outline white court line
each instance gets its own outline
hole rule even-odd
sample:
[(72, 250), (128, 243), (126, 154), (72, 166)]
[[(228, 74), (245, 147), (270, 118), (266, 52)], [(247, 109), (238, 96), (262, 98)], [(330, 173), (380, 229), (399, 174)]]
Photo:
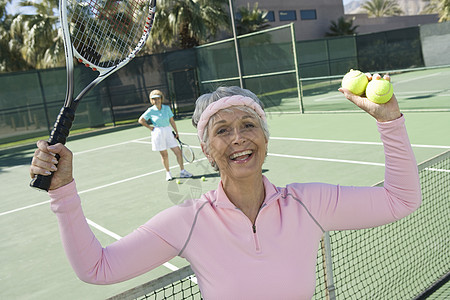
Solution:
[(421, 90), (419, 91), (404, 91), (399, 94), (404, 95), (426, 95), (435, 93), (443, 91), (441, 90)]
[[(77, 194), (81, 194), (97, 190), (101, 189), (115, 185), (130, 181), (161, 172), (165, 171), (165, 169), (159, 169), (159, 170), (143, 174), (132, 177), (114, 182), (107, 184), (99, 186), (89, 189), (80, 192)], [(198, 159), (192, 162), (193, 163), (198, 162), (204, 160), (206, 160), (206, 158), (201, 158), (203, 159)], [(179, 166), (177, 165), (175, 166), (170, 167), (170, 169), (176, 168)], [(188, 164), (190, 163), (185, 163)]]
[[(332, 143), (348, 144), (365, 145), (376, 145), (381, 146), (384, 144), (380, 142), (366, 142), (352, 141), (336, 140), (318, 139), (296, 138), (274, 137), (270, 137), (270, 139), (278, 140), (299, 141), (313, 142)], [(410, 146), (420, 148), (431, 148), (446, 149), (450, 149), (450, 146), (434, 145), (429, 145), (413, 144)]]
[[(146, 139), (148, 138), (141, 138), (139, 139), (126, 141), (126, 142), (119, 143), (101, 147), (91, 149), (73, 153), (74, 157), (78, 155), (92, 152), (105, 149), (123, 145), (127, 145), (126, 144), (135, 142), (138, 143), (150, 143), (151, 145), (151, 142), (141, 142), (141, 140)], [(9, 171), (20, 167), (23, 167), (23, 165), (17, 165), (19, 166), (15, 166), (2, 169), (5, 171)], [(31, 157), (30, 159), (30, 164), (31, 162)]]
[[(370, 142), (348, 141), (337, 140), (321, 139), (317, 139), (299, 138), (277, 137), (270, 137), (270, 139), (277, 140), (298, 141), (314, 142), (333, 143), (351, 144), (370, 145), (384, 145), (380, 142)], [(410, 146), (420, 148), (429, 148), (446, 149), (450, 149), (450, 146), (434, 145), (413, 144)], [(198, 134), (192, 133), (181, 133), (184, 135), (196, 135)], [(200, 148), (202, 147), (198, 147), (196, 148)]]
[[(428, 77), (432, 77), (441, 76), (439, 75), (443, 72), (437, 72), (439, 73), (434, 73), (429, 75), (417, 77), (416, 78), (412, 78), (403, 80), (396, 81), (395, 78), (392, 81), (393, 84), (395, 85), (401, 83), (408, 83), (415, 80), (423, 80), (423, 79)], [(396, 75), (392, 76), (395, 77), (395, 76)]]
[[(112, 186), (122, 183), (130, 181), (141, 178), (147, 176), (155, 174), (160, 172), (165, 171), (165, 169), (162, 169), (155, 171), (139, 175), (121, 180), (107, 184), (98, 186), (90, 189), (85, 190), (78, 192), (78, 194), (82, 194), (90, 192), (101, 189)], [(175, 168), (175, 166), (174, 166), (170, 168)]]
[(127, 144), (132, 142), (136, 142), (148, 138), (141, 138), (139, 139), (126, 141), (121, 143), (114, 144), (100, 147), (87, 150), (74, 153), (74, 155), (78, 155), (87, 153), (91, 152), (105, 149), (110, 148)]
[(345, 163), (355, 164), (368, 165), (381, 166), (385, 166), (384, 164), (380, 163), (367, 162), (359, 161), (346, 160), (334, 159), (320, 158), (303, 156), (289, 155), (278, 154), (268, 153), (268, 156), (282, 157), (285, 158), (292, 158), (309, 160), (324, 161), (334, 162)]
[(42, 202), (27, 206), (23, 207), (8, 211), (1, 213), (0, 212), (0, 216), (6, 215), (9, 214), (23, 210), (31, 208), (42, 205), (48, 203), (50, 203), (50, 200), (49, 200)]
[[(441, 93), (444, 91), (440, 90), (422, 91), (424, 90), (420, 91), (414, 92), (397, 92), (395, 93), (398, 98), (402, 96), (406, 98), (406, 97), (413, 96), (427, 96), (431, 94), (434, 94), (439, 93), (434, 97), (448, 97), (450, 94), (448, 93)], [(316, 102), (329, 102), (334, 103), (343, 101), (341, 95), (330, 95), (332, 96), (328, 96), (319, 98), (315, 98), (311, 101)], [(357, 110), (353, 110), (355, 111), (347, 111), (350, 112), (358, 112)], [(398, 99), (401, 101), (404, 99)], [(363, 112), (364, 111), (360, 111), (359, 112)]]
[[(113, 238), (117, 240), (120, 240), (122, 237), (119, 235), (103, 227), (89, 219), (86, 218), (88, 224), (93, 227)], [(170, 263), (167, 262), (162, 265), (173, 271), (175, 271), (179, 269), (179, 268), (174, 265)]]
[(103, 227), (98, 224), (87, 218), (86, 219), (87, 223), (93, 227), (106, 234), (111, 237), (112, 237), (117, 240), (120, 240), (122, 237), (119, 235)]
[[(22, 165), (18, 165), (16, 166), (10, 167), (2, 169), (4, 171), (8, 171), (24, 166)], [(30, 158), (30, 162), (31, 164), (31, 160)]]
[(445, 172), (450, 173), (450, 170), (443, 169), (431, 168), (425, 168), (425, 170), (439, 172)]
[(135, 143), (148, 144), (152, 144), (151, 141), (142, 141), (134, 140), (130, 142)]

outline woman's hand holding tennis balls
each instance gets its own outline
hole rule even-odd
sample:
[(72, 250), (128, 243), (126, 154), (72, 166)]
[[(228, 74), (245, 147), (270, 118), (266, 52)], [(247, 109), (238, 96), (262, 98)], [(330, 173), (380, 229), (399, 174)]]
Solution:
[[(72, 163), (73, 153), (66, 147), (59, 143), (55, 145), (49, 146), (47, 141), (41, 140), (37, 142), (38, 149), (36, 150), (31, 163), (30, 172), (31, 179), (35, 175), (42, 175), (46, 176), (53, 172), (54, 172), (49, 190), (53, 190), (63, 186), (73, 181), (72, 168)], [(54, 155), (59, 154), (59, 161)]]
[[(393, 94), (391, 99), (388, 102), (380, 104), (370, 101), (365, 95), (359, 96), (354, 94), (348, 89), (342, 87), (338, 90), (343, 93), (346, 98), (365, 111), (375, 118), (378, 122), (385, 122), (394, 120), (400, 117), (401, 113), (395, 95)], [(366, 73), (369, 83), (373, 80), (380, 80), (382, 77), (378, 74), (373, 75)], [(389, 75), (384, 75), (383, 79), (390, 81)]]

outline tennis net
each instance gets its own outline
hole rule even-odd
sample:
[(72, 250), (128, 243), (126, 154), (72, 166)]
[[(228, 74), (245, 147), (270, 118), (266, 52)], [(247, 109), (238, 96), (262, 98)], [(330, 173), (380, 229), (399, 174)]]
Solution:
[[(316, 289), (314, 299), (439, 299), (439, 295), (450, 294), (449, 276), (450, 272), (450, 238), (448, 234), (450, 227), (450, 151), (447, 151), (419, 165), (419, 172), (422, 190), (423, 202), (419, 210), (397, 222), (370, 229), (349, 231), (334, 231), (329, 233), (329, 252), (323, 240), (319, 248), (316, 269)], [(136, 299), (202, 299), (191, 267), (187, 266), (181, 269), (124, 292), (109, 299), (113, 300)], [(376, 185), (382, 186), (383, 182)]]
[(450, 271), (450, 256), (449, 252), (450, 238), (448, 234), (450, 227), (450, 150), (419, 165), (419, 173), (421, 184), (423, 201), (421, 207), (414, 213), (396, 222), (379, 227), (362, 230), (330, 232), (332, 267), (337, 299), (415, 299), (428, 290), (432, 290), (442, 285)]
[(189, 265), (156, 279), (126, 291), (110, 298), (107, 300), (145, 299), (202, 299), (196, 282), (196, 278), (193, 276), (193, 272)]

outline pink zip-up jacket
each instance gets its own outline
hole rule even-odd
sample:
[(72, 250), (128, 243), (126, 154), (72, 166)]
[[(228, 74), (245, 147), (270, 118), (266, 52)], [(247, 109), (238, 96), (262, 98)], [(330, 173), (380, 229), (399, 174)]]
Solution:
[(220, 183), (217, 190), (208, 192), (201, 197), (167, 209), (158, 214), (140, 227), (120, 240), (104, 248), (100, 244), (90, 229), (84, 216), (74, 182), (50, 192), (52, 210), (56, 213), (65, 250), (73, 268), (81, 280), (97, 284), (108, 284), (123, 281), (147, 272), (178, 255), (187, 259), (195, 272), (203, 298), (211, 299), (311, 299), (315, 288), (315, 269), (318, 244), (324, 231), (367, 228), (382, 225), (401, 219), (418, 208), (421, 202), (421, 194), (417, 166), (404, 124), (404, 117), (390, 122), (377, 123), (384, 144), (386, 169), (384, 187), (361, 187), (343, 186), (318, 183), (295, 183), (282, 187), (276, 187), (263, 177), (266, 197), (258, 215), (254, 226), (246, 216), (229, 201)]

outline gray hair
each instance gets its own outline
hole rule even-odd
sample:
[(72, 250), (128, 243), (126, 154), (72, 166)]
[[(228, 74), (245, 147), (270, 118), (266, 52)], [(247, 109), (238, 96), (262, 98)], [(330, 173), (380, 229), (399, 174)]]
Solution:
[[(196, 101), (195, 106), (195, 110), (192, 117), (192, 125), (196, 128), (201, 116), (201, 115), (208, 105), (224, 97), (236, 95), (239, 95), (251, 98), (264, 110), (264, 105), (260, 99), (252, 92), (249, 90), (241, 88), (237, 86), (231, 86), (229, 87), (221, 87), (217, 88), (214, 92), (201, 95)], [(265, 122), (258, 116), (266, 138), (268, 140), (270, 135), (269, 132), (267, 122)], [(201, 139), (207, 143), (209, 122), (205, 129), (203, 138)]]
[[(208, 105), (222, 98), (235, 95), (239, 95), (251, 98), (264, 110), (264, 105), (260, 99), (252, 92), (249, 90), (234, 86), (229, 87), (221, 87), (217, 88), (214, 92), (201, 95), (196, 101), (195, 106), (195, 110), (192, 117), (192, 125), (196, 128), (201, 116), (201, 115)], [(257, 113), (250, 108), (246, 107), (243, 107), (239, 109), (253, 113), (256, 117), (257, 116), (264, 133), (266, 139), (268, 142), (270, 136), (267, 122), (262, 120)], [(214, 118), (213, 116), (205, 127), (204, 133), (202, 139), (205, 142), (206, 150), (209, 151), (209, 147), (208, 130), (210, 123)], [(217, 166), (212, 165), (216, 171), (218, 170)]]

